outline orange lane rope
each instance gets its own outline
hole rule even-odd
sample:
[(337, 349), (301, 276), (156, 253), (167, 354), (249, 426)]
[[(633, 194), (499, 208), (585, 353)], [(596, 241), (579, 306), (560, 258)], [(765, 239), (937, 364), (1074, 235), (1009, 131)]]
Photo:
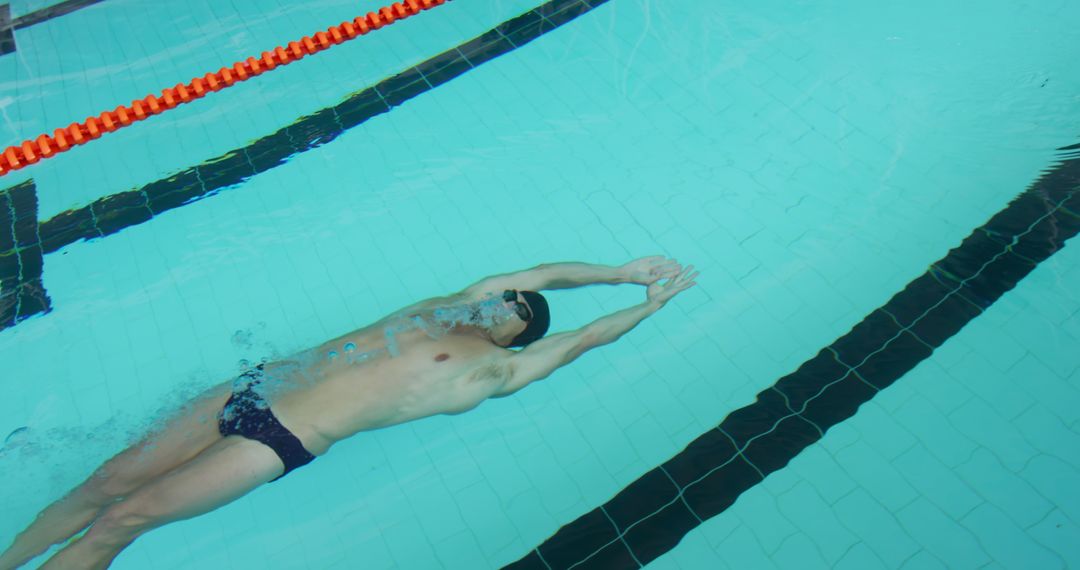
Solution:
[(233, 65), (163, 90), (160, 96), (152, 94), (132, 102), (130, 106), (123, 105), (62, 129), (56, 129), (51, 137), (46, 134), (7, 148), (0, 155), (0, 176), (38, 162), (134, 123), (248, 79), (362, 35), (437, 6), (444, 4), (448, 0), (403, 0), (317, 33), (261, 53), (260, 57), (250, 57)]

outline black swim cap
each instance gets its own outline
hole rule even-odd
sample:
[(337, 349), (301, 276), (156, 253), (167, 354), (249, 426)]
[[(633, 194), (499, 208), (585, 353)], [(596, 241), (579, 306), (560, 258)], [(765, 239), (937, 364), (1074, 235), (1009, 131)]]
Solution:
[(525, 330), (515, 337), (508, 346), (513, 347), (523, 347), (543, 337), (549, 328), (550, 320), (550, 315), (547, 301), (541, 294), (530, 291), (519, 291), (527, 303), (532, 314), (532, 318), (527, 323)]

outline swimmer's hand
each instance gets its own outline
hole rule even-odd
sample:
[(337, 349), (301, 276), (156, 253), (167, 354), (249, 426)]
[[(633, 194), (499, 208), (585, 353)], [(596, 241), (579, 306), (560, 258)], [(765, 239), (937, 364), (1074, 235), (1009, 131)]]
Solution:
[(689, 265), (679, 273), (672, 277), (667, 277), (664, 284), (659, 283), (666, 277), (656, 277), (648, 284), (647, 295), (649, 301), (653, 303), (661, 306), (665, 304), (677, 294), (697, 284), (694, 279), (700, 274), (693, 270), (693, 266)]
[(681, 265), (676, 260), (658, 256), (649, 256), (630, 261), (619, 268), (626, 282), (644, 285), (648, 285), (662, 278), (669, 278), (677, 276), (682, 269)]

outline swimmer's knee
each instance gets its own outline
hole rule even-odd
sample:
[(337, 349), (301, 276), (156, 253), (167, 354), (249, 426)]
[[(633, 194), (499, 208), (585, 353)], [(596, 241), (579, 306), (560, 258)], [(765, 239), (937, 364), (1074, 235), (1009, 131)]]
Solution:
[(119, 501), (134, 491), (140, 483), (123, 474), (102, 467), (90, 477), (83, 485), (82, 490), (89, 500), (102, 506)]
[(87, 534), (86, 539), (114, 546), (120, 546), (128, 544), (138, 536), (154, 526), (152, 518), (140, 514), (132, 509), (124, 502), (119, 502), (106, 509), (94, 522)]

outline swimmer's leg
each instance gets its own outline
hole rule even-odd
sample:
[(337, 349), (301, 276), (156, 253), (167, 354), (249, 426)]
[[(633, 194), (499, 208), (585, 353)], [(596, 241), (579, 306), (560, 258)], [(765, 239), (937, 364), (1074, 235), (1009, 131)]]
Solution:
[(146, 483), (186, 462), (223, 437), (218, 433), (217, 416), (231, 392), (231, 383), (226, 382), (208, 390), (187, 405), (161, 428), (137, 444), (118, 454), (98, 468), (88, 479), (41, 512), (29, 526), (17, 536), (11, 546), (0, 555), (0, 570), (7, 570), (18, 567), (55, 544), (65, 541), (88, 526), (105, 507), (122, 499)]
[(106, 569), (116, 556), (142, 534), (168, 523), (201, 515), (233, 501), (284, 472), (284, 465), (275, 452), (264, 444), (238, 436), (222, 438), (187, 463), (142, 487), (123, 500), (106, 508), (84, 536), (66, 547), (47, 561), (42, 570)]

